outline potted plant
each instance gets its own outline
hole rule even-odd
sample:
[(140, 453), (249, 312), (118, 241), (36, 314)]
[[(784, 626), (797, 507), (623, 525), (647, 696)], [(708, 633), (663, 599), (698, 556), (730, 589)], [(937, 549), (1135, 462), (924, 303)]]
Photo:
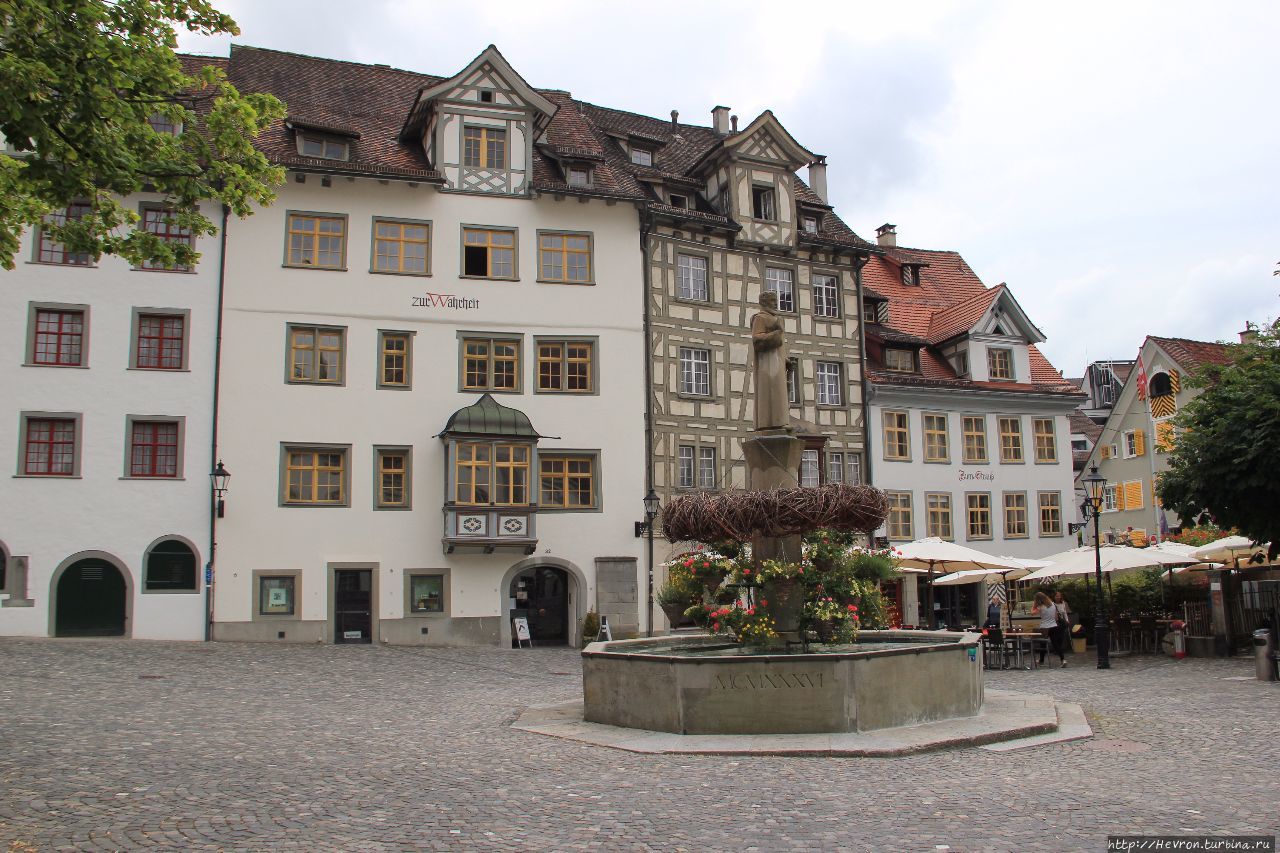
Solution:
[(668, 579), (659, 589), (655, 597), (658, 604), (666, 616), (671, 627), (675, 628), (685, 621), (685, 612), (694, 602), (694, 597), (686, 586), (672, 579)]

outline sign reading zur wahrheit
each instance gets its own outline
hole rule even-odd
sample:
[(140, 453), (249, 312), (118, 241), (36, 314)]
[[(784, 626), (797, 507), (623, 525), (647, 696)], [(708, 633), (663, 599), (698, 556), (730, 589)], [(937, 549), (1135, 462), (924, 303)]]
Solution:
[(462, 297), (451, 294), (428, 293), (412, 296), (412, 307), (433, 308), (440, 308), (448, 310), (474, 310), (479, 308), (479, 299)]

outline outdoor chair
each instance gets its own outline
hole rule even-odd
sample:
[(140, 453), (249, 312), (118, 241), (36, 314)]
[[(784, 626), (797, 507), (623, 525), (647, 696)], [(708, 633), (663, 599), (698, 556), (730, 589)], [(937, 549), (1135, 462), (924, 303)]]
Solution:
[(993, 667), (993, 660), (995, 668), (1007, 668), (1009, 658), (1013, 655), (1004, 642), (1003, 630), (997, 628), (987, 630), (983, 643), (984, 649), (984, 666), (989, 669)]
[(1111, 624), (1111, 650), (1118, 652), (1131, 652), (1133, 648), (1133, 628), (1128, 618), (1115, 619)]
[(1140, 616), (1138, 631), (1141, 651), (1153, 653), (1160, 650), (1159, 639), (1160, 630), (1155, 616)]

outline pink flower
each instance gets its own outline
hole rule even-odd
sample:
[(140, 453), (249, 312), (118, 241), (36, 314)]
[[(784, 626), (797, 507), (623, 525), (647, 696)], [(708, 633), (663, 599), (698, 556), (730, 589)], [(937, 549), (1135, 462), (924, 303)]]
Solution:
[(857, 611), (857, 607), (851, 604), (847, 606), (847, 608), (850, 612), (855, 612)]
[(714, 631), (719, 631), (721, 626), (719, 622), (713, 622), (712, 626)]

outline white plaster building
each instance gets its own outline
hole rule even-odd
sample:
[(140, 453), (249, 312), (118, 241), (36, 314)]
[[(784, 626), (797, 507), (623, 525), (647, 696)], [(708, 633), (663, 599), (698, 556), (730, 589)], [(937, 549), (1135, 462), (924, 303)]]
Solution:
[(641, 518), (644, 484), (642, 283), (638, 212), (621, 174), (590, 146), (595, 138), (566, 93), (533, 91), (492, 47), (449, 80), (376, 67), (235, 47), (228, 66), (232, 81), (244, 90), (272, 91), (288, 104), (289, 118), (259, 142), (290, 173), (276, 205), (229, 229), (218, 450), (233, 478), (217, 536), (214, 626), (216, 639), (425, 644), (511, 644), (512, 617), (527, 618), (535, 644), (574, 642), (589, 608), (607, 614), (617, 635), (639, 632), (642, 587), (633, 519)]
[[(894, 225), (879, 228), (880, 249), (863, 270), (871, 482), (889, 494), (891, 513), (881, 534), (892, 543), (935, 535), (992, 554), (1034, 559), (1074, 546), (1066, 527), (1075, 516), (1069, 417), (1083, 396), (1054, 369), (1034, 345), (1045, 338), (1025, 314), (1006, 285), (987, 288), (957, 252), (898, 248)], [(987, 604), (981, 584), (936, 588), (935, 613), (948, 624), (972, 624), (985, 616)], [(904, 622), (927, 623), (924, 586), (906, 579), (887, 592), (897, 597)]]
[[(199, 237), (196, 247), (203, 257), (193, 270), (136, 269), (114, 256), (98, 260), (68, 252), (40, 232), (25, 235), (15, 271), (0, 271), (0, 384), (7, 407), (0, 421), (0, 456), (10, 468), (0, 499), (0, 636), (123, 636), (152, 639), (204, 639), (205, 605), (202, 568), (208, 557), (211, 517), (210, 454), (220, 247), (218, 237)], [(155, 233), (170, 233), (156, 195), (129, 198)], [(205, 215), (218, 222), (219, 212), (206, 206)], [(68, 215), (82, 215), (85, 207), (76, 205)]]

